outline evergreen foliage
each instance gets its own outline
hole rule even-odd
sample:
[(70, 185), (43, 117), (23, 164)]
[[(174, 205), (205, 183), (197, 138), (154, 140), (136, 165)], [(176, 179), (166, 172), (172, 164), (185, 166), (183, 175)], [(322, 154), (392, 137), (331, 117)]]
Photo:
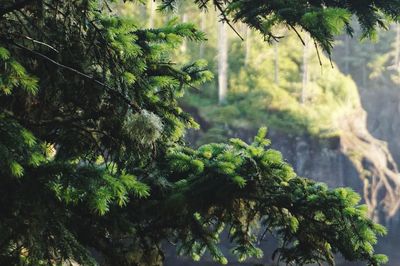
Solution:
[[(235, 0), (231, 1), (223, 0), (194, 0), (202, 9), (212, 4), (219, 10), (222, 15), (222, 19), (229, 23), (232, 19), (233, 22), (241, 21), (262, 33), (268, 41), (278, 40), (282, 37), (275, 33), (275, 27), (283, 24), (298, 33), (295, 27), (299, 27), (303, 30), (309, 33), (312, 38), (321, 46), (323, 50), (330, 54), (334, 40), (334, 36), (341, 32), (344, 28), (347, 34), (353, 35), (353, 29), (350, 23), (352, 16), (356, 17), (362, 28), (363, 32), (363, 37), (373, 37), (376, 33), (377, 27), (387, 28), (389, 20), (397, 21), (400, 10), (400, 1), (396, 0), (387, 0), (383, 1), (375, 0), (362, 1), (354, 0), (339, 1), (333, 0), (291, 0), (287, 1), (279, 0), (268, 1), (260, 0)], [(163, 0), (165, 7), (171, 6), (176, 0)]]
[[(379, 265), (387, 261), (385, 256), (375, 254), (373, 248), (377, 237), (386, 231), (368, 218), (357, 194), (345, 188), (330, 190), (323, 185), (297, 176), (277, 151), (267, 148), (266, 129), (261, 129), (251, 145), (236, 139), (227, 144), (208, 144), (194, 151), (183, 144), (184, 129), (197, 126), (193, 119), (181, 110), (176, 101), (186, 89), (211, 78), (202, 61), (180, 66), (171, 62), (171, 55), (184, 39), (202, 41), (206, 37), (190, 23), (180, 24), (173, 20), (164, 27), (153, 29), (141, 28), (131, 19), (114, 15), (111, 9), (114, 1), (83, 0), (75, 1), (57, 1), (3, 0), (0, 6), (0, 215), (0, 265), (57, 265), (74, 261), (84, 265), (96, 265), (91, 251), (97, 251), (105, 265), (162, 265), (163, 256), (160, 243), (166, 239), (179, 243), (178, 252), (199, 259), (207, 250), (219, 263), (226, 264), (227, 260), (218, 247), (220, 232), (227, 227), (238, 260), (263, 256), (257, 245), (258, 237), (268, 230), (283, 240), (276, 254), (282, 262), (302, 264), (325, 261), (333, 265), (333, 254), (340, 252), (346, 259), (364, 261), (369, 265)], [(254, 8), (253, 2), (233, 1), (228, 11), (236, 14), (236, 19), (250, 17), (248, 11)], [(376, 15), (375, 11), (358, 14), (359, 9), (349, 10), (359, 16)], [(393, 14), (380, 4), (372, 3), (386, 13)], [(321, 36), (314, 34), (315, 39), (322, 42)], [(283, 15), (282, 21), (293, 21)], [(329, 14), (324, 11), (322, 17), (329, 18)]]

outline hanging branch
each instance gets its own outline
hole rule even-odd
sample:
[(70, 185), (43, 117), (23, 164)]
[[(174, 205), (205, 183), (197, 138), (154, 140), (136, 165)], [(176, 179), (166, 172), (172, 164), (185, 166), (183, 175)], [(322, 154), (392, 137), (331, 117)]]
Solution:
[(117, 96), (133, 109), (140, 112), (140, 108), (135, 102), (131, 101), (125, 97), (122, 93), (114, 89), (108, 85), (103, 82), (100, 81), (91, 76), (76, 69), (62, 64), (50, 58), (43, 54), (20, 45), (16, 43), (12, 43), (16, 46), (28, 52), (40, 57), (53, 64), (70, 71), (75, 73), (90, 80), (99, 85), (104, 87), (109, 92)]
[(314, 45), (316, 50), (319, 63), (322, 68), (322, 62), (320, 54), (318, 47), (318, 46), (315, 40), (314, 41)]
[(303, 39), (300, 34), (294, 26), (290, 24), (287, 24), (296, 34), (304, 46), (306, 45), (305, 41)]
[(227, 24), (235, 33), (243, 42), (244, 40), (244, 39), (240, 34), (233, 26), (228, 18), (227, 18), (225, 10), (223, 8), (219, 2), (215, 1), (214, 0), (215, 5), (220, 12), (220, 14), (222, 17), (221, 21), (224, 22), (228, 23)]

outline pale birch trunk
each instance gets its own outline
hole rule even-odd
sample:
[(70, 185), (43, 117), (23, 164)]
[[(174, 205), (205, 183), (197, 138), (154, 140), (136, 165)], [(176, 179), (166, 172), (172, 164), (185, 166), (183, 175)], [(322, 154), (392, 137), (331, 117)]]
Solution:
[(350, 38), (346, 33), (345, 38), (345, 64), (344, 66), (345, 74), (349, 74), (350, 70), (350, 64), (349, 60), (350, 54)]
[(279, 85), (279, 51), (278, 42), (276, 41), (275, 40), (273, 45), (274, 51), (274, 81), (276, 85)]
[(245, 50), (245, 65), (247, 65), (249, 61), (251, 45), (251, 32), (250, 28), (246, 26), (245, 39), (246, 37)]
[(303, 55), (302, 74), (302, 81), (301, 100), (301, 104), (304, 104), (306, 100), (307, 96), (307, 88), (309, 80), (308, 62), (309, 52), (309, 42), (310, 44), (309, 36), (306, 36), (304, 42), (305, 40), (305, 44), (303, 48)]
[(226, 102), (228, 79), (227, 73), (228, 67), (228, 43), (227, 30), (226, 23), (219, 22), (218, 25), (218, 100), (220, 104)]
[[(206, 13), (207, 12), (203, 11), (201, 13), (201, 19), (200, 26), (201, 31), (204, 32), (206, 28)], [(204, 41), (200, 43), (199, 54), (200, 58), (203, 58), (205, 53), (205, 43)]]
[[(186, 53), (187, 49), (187, 42), (186, 38), (184, 38), (180, 49), (182, 53)], [(183, 13), (182, 18), (182, 22), (185, 23), (189, 20), (188, 19), (187, 13)]]
[(156, 4), (154, 0), (148, 0), (149, 2), (148, 1), (149, 10), (148, 27), (150, 28), (154, 28), (154, 21), (156, 8)]

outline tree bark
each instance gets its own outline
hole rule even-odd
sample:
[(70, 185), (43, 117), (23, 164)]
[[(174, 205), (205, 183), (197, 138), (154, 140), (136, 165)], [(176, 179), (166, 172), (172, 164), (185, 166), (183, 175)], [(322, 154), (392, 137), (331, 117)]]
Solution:
[(274, 81), (276, 85), (279, 85), (279, 51), (278, 42), (276, 41), (275, 40), (273, 45), (274, 49)]
[[(204, 11), (201, 12), (201, 17), (200, 28), (202, 32), (204, 32), (206, 28), (206, 12)], [(205, 43), (204, 41), (200, 43), (199, 54), (200, 58), (202, 58), (204, 57), (205, 49)]]
[(309, 36), (306, 36), (304, 42), (305, 40), (305, 44), (303, 48), (303, 55), (302, 74), (302, 83), (301, 100), (301, 104), (304, 104), (306, 100), (307, 95), (307, 88), (309, 80), (308, 62), (309, 52), (309, 42), (310, 44)]
[[(186, 53), (187, 49), (187, 42), (186, 38), (184, 38), (180, 49), (182, 53)], [(182, 19), (182, 23), (186, 23), (188, 21), (188, 17), (186, 11), (184, 14), (183, 12)]]
[(219, 22), (218, 25), (218, 100), (220, 104), (225, 103), (227, 94), (228, 72), (227, 74), (228, 66), (228, 45), (227, 30), (226, 23)]
[(344, 68), (345, 74), (349, 74), (350, 70), (349, 58), (350, 56), (350, 38), (346, 33), (345, 38), (345, 61)]
[(149, 12), (148, 27), (150, 28), (154, 28), (154, 21), (156, 6), (156, 4), (154, 0), (148, 0), (149, 2), (148, 4), (149, 8)]
[(247, 26), (246, 25), (246, 30), (245, 37), (246, 35), (245, 52), (245, 65), (247, 65), (249, 61), (251, 45), (251, 31), (249, 27)]

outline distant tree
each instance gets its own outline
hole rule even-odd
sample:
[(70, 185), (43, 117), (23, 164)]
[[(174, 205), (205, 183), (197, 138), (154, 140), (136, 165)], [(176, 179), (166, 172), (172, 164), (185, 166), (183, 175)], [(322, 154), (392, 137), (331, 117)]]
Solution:
[(218, 82), (218, 101), (220, 104), (225, 103), (228, 91), (228, 40), (227, 27), (226, 23), (219, 22), (218, 25)]
[(303, 49), (303, 53), (302, 70), (302, 82), (301, 97), (300, 101), (303, 105), (306, 101), (307, 93), (307, 88), (309, 80), (309, 68), (308, 70), (309, 61), (308, 63), (309, 57), (310, 45), (310, 41), (308, 35), (307, 37), (306, 35), (304, 43), (305, 42)]
[[(333, 264), (333, 254), (340, 253), (348, 260), (360, 260), (369, 265), (379, 265), (386, 260), (385, 256), (375, 254), (373, 248), (377, 235), (385, 233), (385, 229), (367, 218), (365, 206), (359, 205), (360, 197), (349, 189), (328, 189), (323, 185), (297, 176), (278, 151), (268, 148), (269, 141), (265, 139), (266, 129), (262, 129), (250, 145), (236, 138), (225, 144), (209, 144), (196, 149), (187, 148), (183, 142), (184, 129), (198, 126), (191, 117), (179, 108), (177, 100), (185, 90), (211, 78), (202, 61), (177, 66), (171, 60), (171, 53), (182, 44), (184, 38), (200, 42), (206, 37), (190, 23), (178, 24), (174, 20), (162, 28), (142, 29), (132, 20), (112, 14), (112, 4), (118, 1), (90, 0), (66, 1), (2, 0), (0, 9), (0, 265), (57, 265), (74, 261), (84, 265), (96, 265), (90, 249), (96, 251), (104, 265), (161, 265), (163, 260), (162, 241), (169, 240), (178, 243), (178, 252), (199, 260), (206, 250), (220, 263), (227, 264), (227, 259), (218, 247), (220, 234), (225, 227), (239, 260), (263, 256), (256, 244), (263, 231), (275, 233), (283, 242), (275, 253), (281, 261), (298, 265), (324, 261)], [(367, 34), (381, 21), (380, 14), (398, 16), (399, 4), (395, 1), (368, 1), (369, 5), (357, 5), (358, 1), (337, 2), (333, 1), (216, 1), (196, 0), (203, 9), (207, 3), (221, 10), (222, 16), (231, 15), (234, 21), (241, 20), (273, 39), (271, 25), (283, 23), (294, 29), (300, 25), (329, 53), (336, 24), (345, 25), (351, 14), (358, 16)], [(164, 0), (162, 7), (171, 7), (174, 1)]]
[[(201, 13), (200, 17), (201, 15), (200, 29), (203, 33), (204, 32), (206, 27), (206, 14), (205, 12), (201, 12)], [(199, 57), (202, 58), (204, 57), (205, 51), (205, 47), (204, 42), (201, 42), (199, 49)]]
[(274, 50), (274, 81), (276, 85), (279, 85), (279, 46), (278, 42), (275, 41), (273, 44)]
[(245, 45), (245, 58), (244, 62), (246, 66), (247, 65), (249, 60), (251, 47), (251, 30), (246, 24), (245, 35), (245, 40), (246, 38)]
[(154, 26), (155, 14), (156, 8), (156, 4), (154, 0), (148, 0), (149, 15), (148, 20), (148, 26), (149, 28), (153, 28)]
[(400, 27), (397, 23), (390, 26), (390, 30), (385, 32), (378, 37), (378, 41), (385, 44), (384, 45), (380, 45), (380, 49), (376, 49), (369, 56), (369, 60), (367, 65), (369, 72), (369, 77), (373, 85), (377, 83), (381, 86), (388, 87), (386, 88), (397, 87), (400, 85)]

